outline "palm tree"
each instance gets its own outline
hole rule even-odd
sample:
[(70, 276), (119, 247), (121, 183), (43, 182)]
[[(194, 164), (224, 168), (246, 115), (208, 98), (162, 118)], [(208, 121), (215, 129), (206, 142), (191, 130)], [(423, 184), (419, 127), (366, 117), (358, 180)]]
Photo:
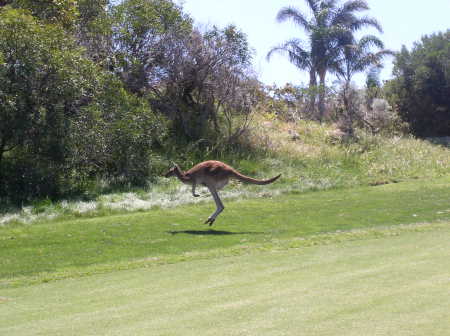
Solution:
[[(337, 59), (332, 68), (332, 71), (334, 71), (339, 79), (349, 84), (352, 78), (356, 73), (364, 71), (370, 67), (374, 66), (377, 67), (381, 67), (381, 62), (384, 57), (388, 55), (393, 55), (393, 51), (384, 48), (384, 44), (378, 37), (371, 35), (366, 35), (359, 39), (360, 40), (349, 41), (349, 43), (342, 46), (341, 58)], [(370, 49), (375, 48), (374, 47), (380, 50), (374, 52)]]
[[(378, 22), (373, 18), (365, 16), (360, 18), (354, 14), (369, 9), (367, 2), (364, 0), (348, 0), (339, 7), (338, 0), (305, 0), (313, 16), (309, 17), (294, 7), (285, 7), (280, 10), (277, 15), (277, 21), (282, 22), (290, 20), (300, 27), (304, 29), (308, 36), (308, 54), (297, 54), (301, 57), (308, 56), (311, 64), (310, 73), (310, 85), (318, 80), (312, 80), (312, 73), (319, 76), (319, 120), (323, 120), (325, 105), (324, 107), (325, 94), (326, 74), (332, 68), (342, 52), (342, 46), (350, 40), (353, 40), (353, 33), (367, 26), (371, 26), (382, 32), (381, 28)], [(303, 62), (295, 61), (294, 64), (306, 64)], [(271, 52), (275, 50), (283, 50), (279, 47), (275, 47)], [(287, 43), (287, 48), (291, 45)]]
[[(374, 35), (366, 35), (358, 40), (348, 41), (346, 45), (341, 46), (342, 52), (339, 58), (334, 63), (331, 70), (335, 73), (339, 80), (343, 82), (343, 96), (344, 108), (347, 118), (349, 129), (353, 129), (351, 127), (355, 114), (349, 100), (351, 78), (358, 72), (362, 72), (371, 67), (382, 67), (381, 61), (386, 56), (395, 54), (391, 50), (385, 49), (382, 41)], [(373, 53), (372, 48), (379, 49)]]

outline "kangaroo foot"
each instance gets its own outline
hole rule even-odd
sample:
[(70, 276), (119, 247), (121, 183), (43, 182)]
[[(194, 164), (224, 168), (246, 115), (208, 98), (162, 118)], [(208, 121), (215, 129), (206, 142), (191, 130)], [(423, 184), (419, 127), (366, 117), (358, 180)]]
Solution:
[(215, 218), (210, 217), (203, 223), (205, 224), (209, 224), (209, 226), (212, 226), (215, 220)]

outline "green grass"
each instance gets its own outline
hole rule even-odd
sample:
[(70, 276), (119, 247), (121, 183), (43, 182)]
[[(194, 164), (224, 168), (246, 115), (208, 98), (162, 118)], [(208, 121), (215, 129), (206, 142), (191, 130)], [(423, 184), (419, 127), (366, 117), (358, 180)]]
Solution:
[(237, 200), (225, 202), (226, 209), (217, 220), (211, 232), (202, 223), (214, 209), (212, 199), (200, 204), (183, 206), (171, 209), (155, 209), (151, 211), (95, 218), (43, 222), (30, 225), (18, 224), (0, 228), (0, 288), (4, 288), (117, 270), (164, 264), (187, 260), (245, 253), (250, 250), (271, 249), (285, 246), (292, 247), (292, 239), (298, 239), (297, 244), (302, 245), (301, 239), (324, 233), (346, 230), (364, 229), (376, 227), (450, 220), (450, 177), (433, 180), (422, 180), (378, 186), (304, 193), (293, 193), (271, 198)]
[[(198, 260), (65, 280), (25, 287), (0, 290), (0, 335), (185, 335), (271, 335), (353, 335), (440, 336), (448, 334), (450, 291), (450, 221), (439, 225), (430, 224), (425, 231), (406, 230), (399, 235), (387, 235), (372, 239), (337, 242), (304, 248), (251, 253), (247, 255)], [(398, 229), (385, 227), (386, 232)]]
[(43, 221), (30, 224), (12, 223), (0, 228), (0, 335), (186, 335), (445, 335), (448, 331), (450, 296), (450, 176), (437, 179), (412, 181), (368, 187), (307, 192), (292, 191), (279, 196), (225, 201), (226, 208), (211, 230), (201, 223), (215, 209), (212, 200), (178, 207), (100, 217)]

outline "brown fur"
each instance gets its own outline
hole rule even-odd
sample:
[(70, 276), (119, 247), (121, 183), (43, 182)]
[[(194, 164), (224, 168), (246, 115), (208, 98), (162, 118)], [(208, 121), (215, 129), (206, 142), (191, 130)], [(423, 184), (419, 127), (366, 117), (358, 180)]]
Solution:
[(200, 184), (206, 186), (211, 193), (216, 203), (217, 209), (208, 219), (205, 223), (212, 225), (217, 216), (223, 211), (224, 207), (220, 199), (217, 191), (221, 189), (228, 184), (230, 178), (234, 178), (243, 182), (261, 185), (272, 183), (278, 179), (282, 174), (266, 180), (260, 180), (249, 177), (242, 174), (230, 166), (222, 162), (212, 160), (199, 163), (184, 173), (176, 164), (164, 175), (167, 177), (175, 176), (183, 183), (192, 185), (192, 193), (194, 197), (200, 196), (195, 193), (196, 184)]

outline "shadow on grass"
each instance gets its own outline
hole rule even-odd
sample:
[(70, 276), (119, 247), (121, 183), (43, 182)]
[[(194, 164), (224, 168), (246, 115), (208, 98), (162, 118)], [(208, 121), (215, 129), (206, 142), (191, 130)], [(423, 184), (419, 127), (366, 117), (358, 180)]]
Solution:
[(216, 230), (211, 229), (207, 230), (189, 230), (171, 231), (167, 231), (167, 233), (169, 233), (173, 235), (179, 234), (198, 235), (219, 235), (217, 236), (224, 235), (235, 235), (256, 234), (264, 234), (264, 232), (235, 232)]

